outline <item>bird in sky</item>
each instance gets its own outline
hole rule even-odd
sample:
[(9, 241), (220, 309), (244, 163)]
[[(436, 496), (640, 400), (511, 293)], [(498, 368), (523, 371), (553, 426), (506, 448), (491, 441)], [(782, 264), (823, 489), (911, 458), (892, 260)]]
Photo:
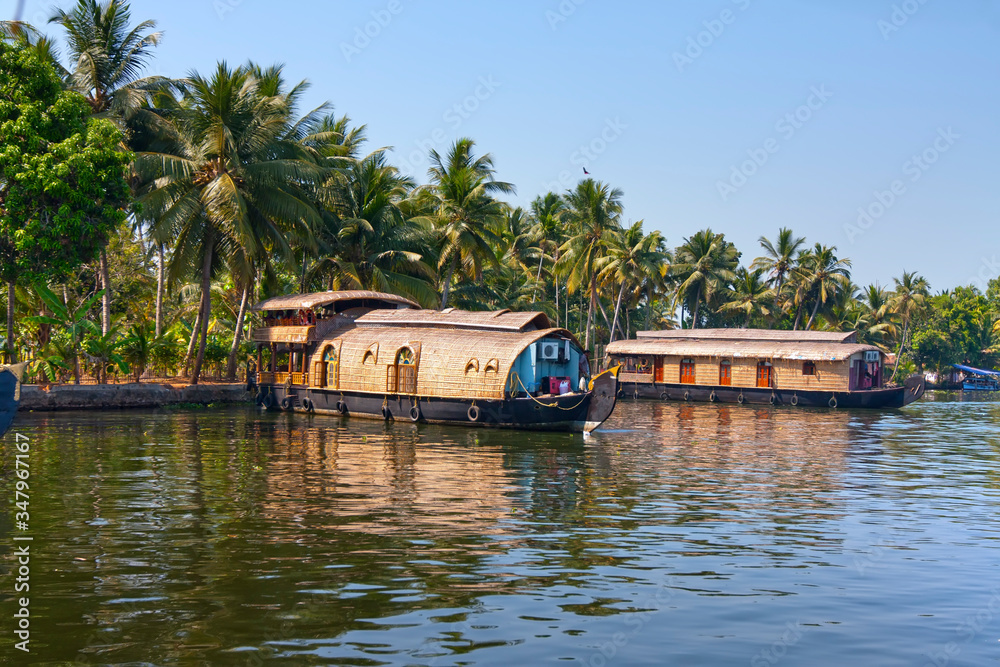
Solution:
[(583, 171), (585, 175), (589, 175), (590, 173), (591, 172), (587, 171), (586, 167), (583, 167)]

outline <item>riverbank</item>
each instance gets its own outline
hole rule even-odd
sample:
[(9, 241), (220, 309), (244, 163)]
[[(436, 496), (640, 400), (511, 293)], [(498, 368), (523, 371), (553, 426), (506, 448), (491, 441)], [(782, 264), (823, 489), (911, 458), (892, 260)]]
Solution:
[(181, 404), (249, 403), (253, 399), (244, 384), (220, 384), (174, 385), (154, 383), (142, 384), (102, 385), (57, 385), (46, 388), (36, 385), (22, 385), (19, 409), (23, 411), (40, 411), (147, 408)]

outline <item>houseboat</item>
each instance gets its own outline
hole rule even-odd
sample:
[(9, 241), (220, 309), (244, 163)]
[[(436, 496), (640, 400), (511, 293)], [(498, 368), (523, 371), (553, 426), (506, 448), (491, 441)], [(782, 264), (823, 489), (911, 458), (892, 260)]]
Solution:
[(4, 435), (11, 425), (18, 408), (20, 397), (21, 382), (27, 363), (8, 366), (0, 366), (0, 438)]
[(903, 386), (886, 386), (882, 353), (877, 347), (858, 343), (855, 332), (783, 331), (740, 329), (695, 329), (648, 332), (638, 332), (637, 339), (612, 342), (607, 349), (607, 363), (620, 366), (619, 387), (623, 395), (664, 400), (729, 402), (778, 405), (865, 408), (901, 407), (919, 399), (925, 391), (924, 377), (917, 376), (907, 379)]
[(263, 314), (263, 326), (251, 332), (257, 347), (256, 369), (257, 401), (269, 409), (393, 420), (541, 430), (592, 431), (609, 417), (617, 399), (616, 368), (587, 381), (589, 370), (582, 347), (568, 330), (552, 327), (547, 315), (537, 312), (470, 312), (453, 309), (425, 310), (412, 301), (395, 295), (364, 291), (335, 291), (267, 299), (253, 307)]

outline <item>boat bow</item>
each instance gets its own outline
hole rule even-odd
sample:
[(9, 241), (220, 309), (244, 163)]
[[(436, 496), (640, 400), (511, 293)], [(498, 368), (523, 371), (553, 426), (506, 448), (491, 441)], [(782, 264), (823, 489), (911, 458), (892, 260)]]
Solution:
[(612, 413), (616, 404), (618, 392), (617, 387), (617, 379), (621, 366), (616, 366), (597, 375), (591, 380), (590, 385), (592, 396), (587, 415), (584, 431), (590, 433), (601, 425)]

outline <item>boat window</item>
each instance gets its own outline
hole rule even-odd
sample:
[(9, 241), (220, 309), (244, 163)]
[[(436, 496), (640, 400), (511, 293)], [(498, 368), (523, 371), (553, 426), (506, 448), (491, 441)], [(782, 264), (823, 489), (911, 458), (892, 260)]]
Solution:
[(693, 360), (689, 359), (682, 359), (680, 366), (680, 382), (683, 384), (695, 384), (695, 364)]
[(814, 361), (807, 361), (803, 363), (802, 375), (807, 376), (814, 376), (816, 373), (816, 369)]
[(465, 369), (465, 373), (467, 376), (470, 372), (474, 373), (478, 373), (479, 369), (479, 361), (475, 358), (471, 358), (467, 363)]
[(652, 374), (652, 365), (650, 357), (639, 357), (636, 364), (636, 372), (640, 374)]
[(488, 361), (483, 372), (487, 373), (491, 372), (495, 373), (499, 373), (499, 359), (493, 358)]
[(335, 388), (339, 386), (339, 361), (336, 348), (332, 345), (329, 345), (324, 352), (323, 357), (322, 371), (325, 373), (324, 381), (317, 383), (321, 386), (331, 387)]
[(719, 386), (732, 386), (732, 371), (731, 362), (728, 360), (721, 360), (720, 365)]
[(378, 354), (378, 343), (376, 342), (369, 347), (366, 351), (363, 356), (362, 364), (377, 364)]
[(387, 391), (391, 393), (410, 394), (416, 394), (417, 376), (417, 356), (413, 349), (407, 346), (400, 349), (397, 353), (395, 363), (387, 367)]

